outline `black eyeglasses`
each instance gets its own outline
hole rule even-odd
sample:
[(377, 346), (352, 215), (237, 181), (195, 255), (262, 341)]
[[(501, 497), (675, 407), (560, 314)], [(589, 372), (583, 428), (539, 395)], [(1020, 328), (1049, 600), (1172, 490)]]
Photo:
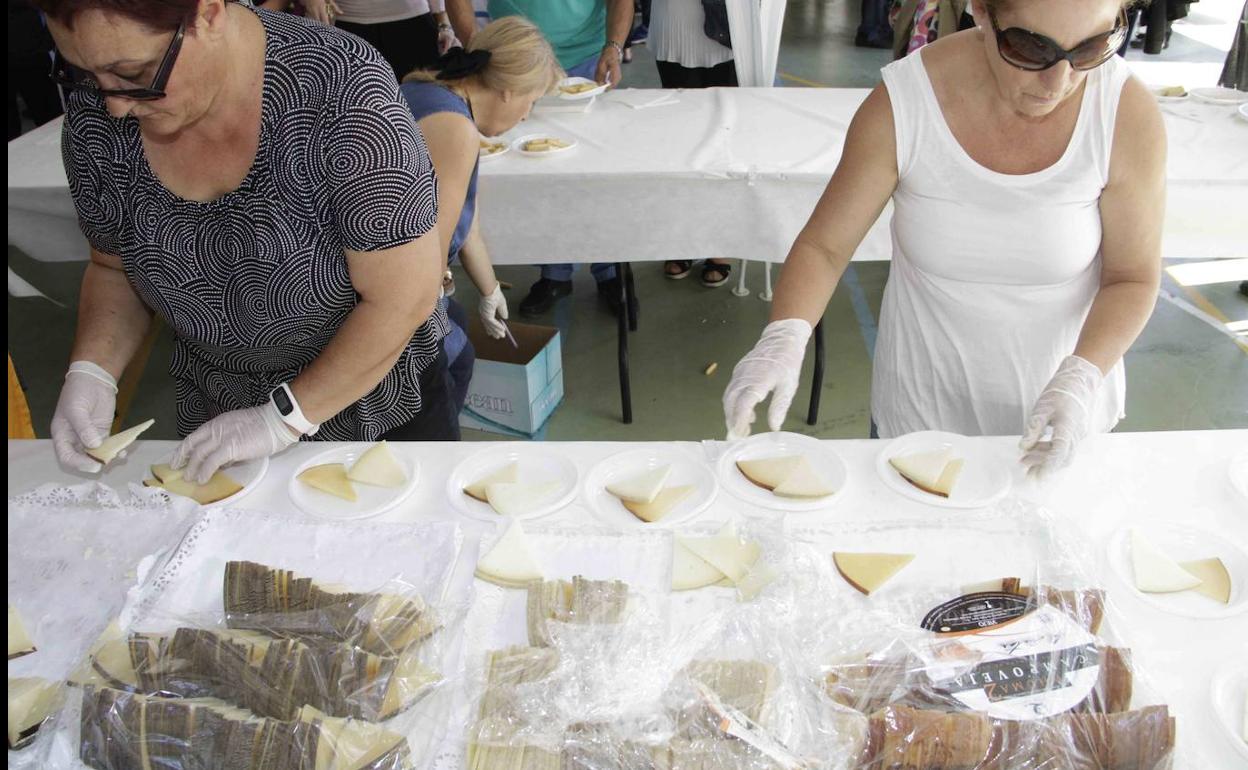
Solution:
[(184, 36), (184, 23), (178, 27), (150, 86), (145, 88), (111, 89), (101, 88), (90, 72), (74, 66), (65, 60), (58, 51), (54, 51), (53, 66), (49, 76), (56, 83), (67, 88), (93, 91), (103, 97), (118, 97), (136, 101), (152, 101), (161, 99), (166, 96), (165, 88), (181, 48)]
[(1067, 61), (1076, 70), (1091, 70), (1104, 63), (1114, 55), (1120, 47), (1128, 31), (1126, 11), (1121, 11), (1115, 26), (1112, 30), (1088, 38), (1069, 50), (1064, 48), (1049, 37), (1018, 27), (1000, 29), (993, 13), (988, 13), (1002, 59), (1013, 66), (1028, 71), (1041, 71), (1049, 68), (1061, 61)]

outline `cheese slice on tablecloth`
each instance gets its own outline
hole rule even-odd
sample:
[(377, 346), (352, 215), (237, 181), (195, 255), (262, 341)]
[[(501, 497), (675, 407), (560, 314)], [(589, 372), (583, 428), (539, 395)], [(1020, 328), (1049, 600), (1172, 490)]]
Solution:
[(671, 465), (664, 465), (608, 485), (606, 488), (608, 492), (623, 501), (636, 504), (650, 504), (654, 502), (662, 490), (671, 472)]
[(519, 474), (519, 466), (517, 462), (512, 462), (466, 486), (463, 491), (472, 498), (484, 503), (488, 503), (486, 492), (487, 487), (492, 484), (505, 483), (517, 483)]
[(1201, 584), (1201, 579), (1183, 569), (1179, 564), (1168, 556), (1138, 531), (1133, 529), (1131, 533), (1131, 554), (1135, 584), (1138, 590), (1148, 593), (1166, 593), (1182, 591), (1194, 588)]
[(355, 490), (348, 477), (345, 465), (338, 463), (313, 466), (300, 473), (297, 478), (303, 483), (315, 489), (354, 503), (358, 499)]
[(854, 588), (864, 594), (868, 595), (877, 590), (914, 559), (914, 554), (866, 553), (835, 552), (832, 558), (840, 575)]
[(734, 527), (730, 524), (717, 535), (710, 537), (679, 539), (687, 548), (737, 584), (746, 576), (761, 554), (761, 548), (755, 543), (743, 539), (736, 534)]
[(20, 615), (14, 605), (8, 604), (8, 659), (11, 660), (35, 652), (37, 648), (28, 636)]
[(1232, 590), (1232, 582), (1230, 574), (1225, 565), (1219, 558), (1214, 557), (1205, 559), (1180, 563), (1181, 568), (1201, 581), (1200, 585), (1194, 587), (1193, 590), (1223, 604), (1229, 604)]
[(800, 454), (780, 457), (748, 460), (739, 460), (735, 463), (739, 471), (752, 483), (765, 489), (772, 490), (781, 484), (804, 458)]
[(398, 488), (407, 482), (407, 475), (391, 451), (386, 441), (381, 441), (365, 452), (353, 465), (347, 475), (352, 482), (387, 488)]
[(51, 713), (57, 704), (59, 687), (59, 683), (36, 677), (8, 679), (8, 746), (10, 750), (23, 747), (31, 742), (42, 723)]
[(540, 567), (532, 554), (529, 542), (518, 519), (513, 519), (498, 542), (479, 560), (475, 572), (478, 578), (504, 587), (515, 588), (524, 588), (531, 581), (544, 579)]
[(150, 419), (145, 422), (103, 439), (99, 447), (92, 449), (86, 449), (87, 454), (102, 463), (107, 464), (113, 460), (116, 456), (134, 442), (140, 435), (154, 424), (155, 419)]
[(786, 498), (805, 499), (816, 499), (826, 497), (834, 494), (836, 490), (821, 477), (806, 457), (802, 456), (799, 461), (787, 477), (772, 490), (775, 495)]
[(672, 590), (677, 591), (692, 590), (716, 584), (727, 579), (723, 573), (697, 555), (683, 544), (680, 538), (673, 539)]
[(513, 483), (494, 483), (486, 487), (487, 502), (500, 514), (507, 516), (514, 516), (526, 514), (537, 508), (540, 504), (560, 489), (561, 484), (556, 482), (528, 483), (517, 482)]
[(621, 500), (622, 505), (639, 519), (648, 523), (658, 522), (694, 491), (696, 487), (692, 485), (664, 488), (651, 503), (637, 503)]

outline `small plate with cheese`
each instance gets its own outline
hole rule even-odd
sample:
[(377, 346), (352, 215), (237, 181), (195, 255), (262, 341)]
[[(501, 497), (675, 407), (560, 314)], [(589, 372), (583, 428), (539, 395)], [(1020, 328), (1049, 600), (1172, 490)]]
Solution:
[(607, 90), (608, 85), (599, 83), (591, 79), (582, 77), (569, 77), (561, 80), (556, 89), (559, 99), (572, 100), (591, 99)]
[(259, 486), (269, 467), (269, 457), (264, 457), (223, 467), (204, 485), (195, 485), (182, 478), (182, 472), (173, 470), (169, 464), (174, 456), (170, 453), (155, 465), (151, 466), (143, 482), (144, 486), (161, 488), (173, 495), (177, 495), (193, 499), (203, 507), (216, 507), (236, 503)]
[(371, 518), (391, 510), (408, 498), (418, 486), (420, 463), (403, 445), (383, 441), (374, 444), (364, 443), (336, 447), (319, 453), (299, 465), (288, 485), (289, 497), (302, 511), (317, 518), (344, 521)]
[(1120, 530), (1111, 537), (1108, 547), (1109, 564), (1115, 575), (1143, 601), (1162, 611), (1191, 618), (1225, 618), (1248, 612), (1248, 553), (1227, 537), (1188, 525), (1162, 522), (1139, 522)]
[(849, 480), (848, 465), (827, 444), (811, 437), (787, 432), (771, 432), (756, 435), (748, 439), (730, 444), (720, 458), (717, 471), (722, 487), (736, 497), (765, 509), (788, 512), (805, 512), (823, 510), (834, 504), (842, 497)]
[(483, 137), (480, 139), (479, 156), (479, 160), (486, 160), (498, 157), (510, 151), (510, 144), (504, 141), (494, 141)]
[(705, 510), (714, 500), (718, 489), (713, 472), (696, 454), (673, 446), (657, 446), (652, 449), (643, 449), (616, 454), (601, 461), (588, 473), (583, 488), (583, 499), (600, 519), (619, 529), (667, 527), (687, 522)]
[(447, 478), (446, 494), (454, 508), (473, 518), (493, 522), (509, 516), (519, 519), (534, 519), (549, 515), (567, 506), (577, 496), (579, 473), (574, 463), (560, 454), (525, 445), (518, 449), (508, 445), (474, 453), (458, 465)]
[(530, 134), (518, 138), (512, 144), (513, 149), (523, 155), (531, 157), (547, 157), (569, 151), (577, 146), (577, 140), (551, 136), (546, 134)]
[(932, 506), (963, 509), (986, 507), (1004, 497), (1012, 487), (1014, 470), (1022, 467), (998, 447), (969, 439), (959, 434), (935, 431), (924, 431), (901, 436), (886, 445), (876, 460), (877, 473), (888, 487), (902, 496)]

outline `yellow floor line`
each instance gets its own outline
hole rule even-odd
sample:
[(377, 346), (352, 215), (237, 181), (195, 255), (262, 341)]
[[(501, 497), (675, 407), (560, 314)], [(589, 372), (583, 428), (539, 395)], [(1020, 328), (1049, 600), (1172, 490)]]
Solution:
[(809, 80), (784, 72), (778, 72), (781, 79), (801, 84), (808, 87), (823, 88), (831, 87), (826, 84)]
[[(1230, 319), (1215, 305), (1193, 286), (1180, 285), (1183, 291), (1194, 305), (1210, 316), (1224, 324), (1231, 323)], [(1236, 345), (1248, 355), (1248, 342), (1235, 338)]]

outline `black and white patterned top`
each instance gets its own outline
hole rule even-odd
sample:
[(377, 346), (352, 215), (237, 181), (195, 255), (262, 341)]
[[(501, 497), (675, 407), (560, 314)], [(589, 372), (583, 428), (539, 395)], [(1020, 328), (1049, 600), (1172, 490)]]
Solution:
[[(81, 228), (95, 250), (119, 256), (135, 292), (176, 332), (170, 371), (175, 381), (179, 433), (185, 435), (219, 413), (264, 403), (275, 386), (291, 379), (323, 350), (359, 300), (350, 280), (344, 249), (367, 252), (400, 246), (435, 228), (436, 182), (429, 154), (401, 96), (392, 69), (374, 49), (350, 34), (287, 14), (256, 10), (266, 33), (260, 144), (253, 166), (237, 189), (208, 203), (190, 202), (165, 189), (147, 164), (137, 119), (112, 119), (98, 95), (76, 90), (69, 100), (62, 141), (65, 167)], [(417, 375), (435, 363), (449, 323), (440, 302), (437, 311), (416, 332), (394, 367), (372, 391), (325, 423), (315, 438), (326, 440), (370, 440), (409, 421), (423, 408)]]

